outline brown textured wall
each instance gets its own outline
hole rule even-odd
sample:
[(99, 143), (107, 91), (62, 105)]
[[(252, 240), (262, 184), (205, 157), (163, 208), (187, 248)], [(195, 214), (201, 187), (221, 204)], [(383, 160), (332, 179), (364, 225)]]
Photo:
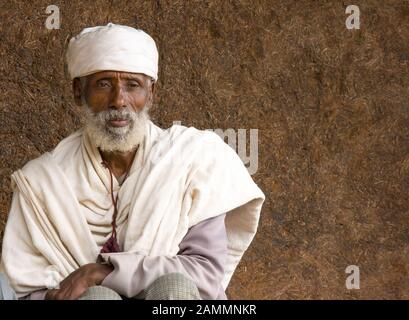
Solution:
[[(155, 38), (160, 51), (160, 78), (153, 120), (165, 128), (175, 120), (201, 128), (259, 128), (259, 168), (254, 178), (266, 195), (258, 234), (233, 277), (228, 292), (230, 299), (372, 299), (409, 298), (408, 264), (409, 258), (409, 198), (409, 98), (409, 1), (319, 1), (295, 0), (277, 1), (47, 1), (2, 1), (0, 5), (0, 65), (2, 77), (0, 83), (0, 231), (4, 228), (11, 198), (9, 175), (29, 160), (52, 148), (59, 141), (81, 125), (79, 112), (73, 105), (70, 83), (64, 76), (63, 53), (68, 39), (85, 27), (113, 22), (143, 28)], [(361, 30), (348, 31), (345, 26), (345, 7), (349, 4), (359, 5), (361, 12)], [(345, 287), (345, 267), (352, 264), (359, 265), (361, 273), (361, 290), (348, 291)], [(47, 16), (44, 9), (51, 4), (59, 5), (61, 13), (61, 30), (48, 30), (43, 26)]]

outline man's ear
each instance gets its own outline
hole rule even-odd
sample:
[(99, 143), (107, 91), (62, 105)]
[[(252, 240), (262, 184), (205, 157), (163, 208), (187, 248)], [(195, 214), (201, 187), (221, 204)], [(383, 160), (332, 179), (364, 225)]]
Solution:
[(75, 104), (78, 106), (82, 106), (82, 102), (83, 88), (81, 81), (79, 78), (74, 78), (73, 81), (72, 86), (73, 84), (73, 91)]
[(156, 82), (152, 81), (150, 87), (150, 107), (152, 107), (153, 103), (153, 102), (155, 91), (156, 85), (155, 87)]

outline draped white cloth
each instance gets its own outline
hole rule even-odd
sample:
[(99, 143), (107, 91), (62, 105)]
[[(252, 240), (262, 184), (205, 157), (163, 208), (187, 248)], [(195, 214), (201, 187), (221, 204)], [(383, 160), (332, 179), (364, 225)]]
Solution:
[[(114, 178), (114, 193), (119, 192), (118, 213), (118, 239), (122, 250), (152, 256), (164, 255), (175, 256), (179, 250), (178, 246), (190, 227), (206, 219), (227, 212), (225, 221), (228, 238), (228, 253), (222, 285), (225, 290), (243, 254), (250, 244), (256, 232), (264, 195), (254, 182), (237, 154), (216, 133), (175, 125), (165, 131), (149, 121), (147, 127), (147, 134), (137, 153), (128, 177), (121, 187)], [(4, 272), (19, 297), (39, 289), (55, 286), (68, 275), (82, 265), (96, 261), (100, 248), (109, 235), (113, 208), (110, 195), (110, 178), (108, 170), (102, 166), (100, 154), (83, 130), (79, 130), (59, 143), (53, 151), (31, 161), (12, 175), (13, 201), (4, 235), (0, 272)], [(116, 253), (104, 254), (105, 259)]]

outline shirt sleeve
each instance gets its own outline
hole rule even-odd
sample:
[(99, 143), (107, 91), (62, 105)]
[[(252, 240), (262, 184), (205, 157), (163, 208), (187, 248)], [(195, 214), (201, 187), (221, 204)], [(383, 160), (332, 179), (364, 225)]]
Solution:
[(191, 227), (183, 239), (179, 246), (180, 250), (176, 256), (147, 256), (136, 253), (131, 253), (101, 254), (102, 258), (110, 263), (115, 269), (104, 279), (101, 285), (111, 288), (120, 294), (127, 297), (134, 297), (147, 287), (156, 279), (162, 275), (175, 272), (182, 273), (193, 281), (197, 285), (201, 298), (207, 300), (222, 299), (226, 299), (225, 293), (221, 286), (221, 284), (224, 274), (224, 265), (227, 255), (227, 235), (224, 221), (225, 213), (221, 215), (207, 219)]
[(33, 292), (26, 296), (19, 298), (19, 300), (45, 300), (45, 296), (48, 290), (49, 289), (42, 289)]

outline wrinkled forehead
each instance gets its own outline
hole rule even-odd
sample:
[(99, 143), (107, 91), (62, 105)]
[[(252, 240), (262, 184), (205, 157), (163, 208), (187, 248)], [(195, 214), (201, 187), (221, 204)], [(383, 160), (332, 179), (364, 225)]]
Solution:
[(86, 83), (98, 81), (103, 80), (111, 80), (120, 81), (125, 80), (123, 81), (132, 80), (137, 81), (141, 83), (148, 81), (154, 82), (154, 79), (151, 77), (142, 73), (137, 73), (121, 71), (105, 70), (101, 71), (85, 76), (79, 77), (82, 85), (85, 85)]
[(108, 79), (125, 79), (144, 80), (150, 79), (152, 78), (142, 73), (137, 73), (121, 71), (105, 70), (104, 71), (96, 72), (85, 77), (88, 79), (97, 80), (105, 78)]

